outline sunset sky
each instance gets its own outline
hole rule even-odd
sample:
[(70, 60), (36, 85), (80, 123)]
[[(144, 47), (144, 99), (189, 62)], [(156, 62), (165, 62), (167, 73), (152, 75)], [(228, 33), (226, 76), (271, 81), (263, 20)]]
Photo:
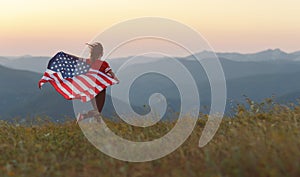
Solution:
[(255, 52), (271, 48), (279, 48), (285, 51), (290, 52), (300, 50), (300, 0), (294, 0), (211, 0), (133, 0), (127, 1), (123, 0), (74, 0), (70, 1), (54, 0), (0, 0), (0, 56), (15, 56), (27, 54), (49, 56), (59, 50), (63, 50), (78, 54), (82, 51), (85, 43), (91, 40), (102, 31), (119, 22), (133, 18), (148, 16), (164, 17), (176, 20), (194, 28), (204, 36), (215, 50), (222, 52), (237, 52), (248, 53)]

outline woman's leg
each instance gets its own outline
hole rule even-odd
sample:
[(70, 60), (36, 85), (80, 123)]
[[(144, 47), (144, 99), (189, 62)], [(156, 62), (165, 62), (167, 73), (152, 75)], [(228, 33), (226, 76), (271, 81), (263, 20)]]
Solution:
[(94, 109), (96, 105), (98, 111), (101, 113), (102, 110), (105, 102), (106, 93), (106, 89), (102, 90), (95, 98), (95, 100), (93, 100), (94, 104), (93, 102)]
[[(94, 110), (98, 110), (99, 113), (101, 113), (103, 107), (105, 102), (106, 93), (106, 89), (105, 89), (99, 93), (96, 97), (91, 100), (93, 108), (94, 108)], [(77, 122), (78, 122), (86, 118), (88, 118), (92, 116), (95, 116), (95, 114), (92, 109), (88, 113), (84, 114), (78, 114), (77, 118)]]
[(94, 109), (95, 110), (99, 109), (97, 108), (96, 99), (94, 98), (92, 99), (91, 100), (92, 105)]

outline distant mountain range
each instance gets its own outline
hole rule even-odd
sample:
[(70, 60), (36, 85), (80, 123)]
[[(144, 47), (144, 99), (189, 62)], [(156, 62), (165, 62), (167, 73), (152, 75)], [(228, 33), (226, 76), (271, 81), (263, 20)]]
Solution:
[(46, 85), (41, 92), (37, 86), (38, 81), (41, 77), (41, 75), (33, 72), (28, 71), (16, 70), (1, 66), (0, 67), (0, 80), (1, 84), (0, 93), (0, 118), (5, 119), (16, 117), (30, 117), (38, 115), (47, 115), (51, 117), (60, 119), (65, 116), (73, 116), (72, 105), (63, 98), (50, 87), (50, 85)]
[[(223, 58), (232, 61), (247, 62), (251, 62), (274, 61), (282, 62), (289, 61), (300, 61), (300, 51), (295, 52), (291, 53), (287, 53), (279, 49), (270, 49), (256, 53), (247, 54), (235, 53), (220, 53), (216, 52), (217, 57), (221, 59)], [(52, 57), (42, 56), (36, 56), (24, 55), (26, 56), (14, 57), (8, 57), (0, 56), (0, 65), (15, 69), (31, 71), (40, 73), (44, 72), (49, 60)], [(123, 58), (109, 59), (113, 66), (119, 67), (120, 63), (123, 63), (131, 57), (125, 57)], [(204, 59), (215, 54), (210, 51), (203, 51), (195, 55), (201, 59)], [(146, 61), (153, 60), (153, 58), (145, 57), (141, 57)], [(182, 58), (187, 60), (193, 58), (190, 56)]]
[[(300, 98), (300, 52), (286, 53), (278, 49), (274, 49), (252, 54), (226, 53), (217, 53), (223, 68), (226, 77), (228, 98), (227, 111), (230, 111), (230, 102), (244, 102), (244, 94), (256, 101), (260, 101), (265, 98), (270, 97), (274, 94), (278, 102), (285, 103), (298, 101), (295, 99)], [(0, 80), (2, 84), (0, 90), (0, 119), (9, 119), (15, 117), (25, 118), (27, 116), (46, 115), (56, 120), (62, 120), (64, 116), (74, 117), (74, 114), (72, 102), (66, 100), (53, 89), (50, 84), (45, 84), (42, 90), (38, 89), (37, 84), (42, 75), (45, 70), (50, 57), (40, 57), (25, 56), (21, 57), (0, 57)], [(148, 104), (148, 98), (153, 93), (159, 92), (166, 96), (169, 112), (175, 112), (179, 111), (180, 105), (179, 91), (171, 80), (161, 75), (153, 73), (149, 73), (144, 75), (136, 80), (131, 88), (130, 95), (131, 105), (135, 111), (141, 114), (145, 114), (149, 111)], [(204, 70), (199, 63), (192, 59), (192, 56), (177, 58), (190, 72), (195, 80), (199, 91), (201, 103), (201, 111), (205, 112), (210, 104), (210, 86)], [(154, 67), (158, 65), (167, 65), (166, 61), (162, 58), (139, 57), (140, 61), (132, 67), (137, 67), (150, 63)], [(103, 113), (107, 116), (115, 115), (110, 96), (108, 96)], [(115, 72), (128, 58), (108, 60)], [(201, 59), (205, 59), (213, 54), (208, 51), (204, 51), (195, 55)], [(179, 80), (184, 81), (184, 78), (178, 78)], [(130, 67), (126, 69), (135, 69)]]
[(0, 65), (5, 66), (9, 68), (22, 70), (31, 71), (35, 72), (42, 73), (44, 72), (50, 58), (51, 57), (39, 57), (27, 55), (26, 56), (16, 57), (0, 57)]
[[(233, 53), (216, 53), (219, 58), (225, 58), (229, 60), (236, 61), (245, 62), (250, 61), (254, 62), (269, 61), (295, 61), (300, 60), (300, 51), (292, 53), (287, 53), (279, 49), (270, 49), (256, 53), (247, 54)], [(207, 55), (212, 55), (210, 54), (214, 52), (208, 51), (204, 51), (195, 55), (199, 57), (200, 58), (206, 58)]]

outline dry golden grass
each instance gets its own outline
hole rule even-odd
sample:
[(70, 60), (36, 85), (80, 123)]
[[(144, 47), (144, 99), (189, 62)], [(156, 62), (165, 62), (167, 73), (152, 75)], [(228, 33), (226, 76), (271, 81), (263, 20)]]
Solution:
[[(231, 117), (224, 118), (218, 131), (213, 140), (203, 148), (198, 148), (198, 142), (205, 123), (205, 115), (198, 122), (192, 134), (182, 146), (168, 156), (154, 161), (141, 163), (132, 163), (120, 161), (112, 158), (97, 150), (84, 136), (78, 125), (73, 121), (68, 121), (62, 124), (47, 122), (36, 125), (25, 126), (16, 124), (10, 124), (4, 121), (0, 121), (0, 176), (100, 176), (127, 177), (172, 176), (176, 177), (211, 176), (257, 176), (265, 177), (300, 176), (300, 106), (292, 106), (288, 107), (275, 105), (267, 100), (263, 103), (257, 104), (250, 102), (250, 109), (240, 105), (236, 110), (236, 114)], [(157, 132), (165, 133), (173, 127), (173, 123), (161, 123), (149, 129), (134, 128), (118, 123), (106, 121), (110, 127), (120, 135), (130, 139), (141, 138), (157, 137)]]

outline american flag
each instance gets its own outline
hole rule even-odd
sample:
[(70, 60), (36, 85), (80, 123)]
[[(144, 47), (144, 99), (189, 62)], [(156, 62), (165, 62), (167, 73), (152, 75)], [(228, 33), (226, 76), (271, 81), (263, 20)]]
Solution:
[(79, 99), (83, 102), (87, 102), (93, 98), (104, 89), (109, 86), (117, 83), (117, 81), (112, 78), (108, 75), (98, 70), (92, 69), (90, 65), (85, 62), (78, 57), (63, 52), (59, 52), (50, 60), (48, 64), (47, 69), (38, 84), (39, 88), (47, 82), (51, 83), (54, 88), (65, 98), (69, 100), (75, 99)]

